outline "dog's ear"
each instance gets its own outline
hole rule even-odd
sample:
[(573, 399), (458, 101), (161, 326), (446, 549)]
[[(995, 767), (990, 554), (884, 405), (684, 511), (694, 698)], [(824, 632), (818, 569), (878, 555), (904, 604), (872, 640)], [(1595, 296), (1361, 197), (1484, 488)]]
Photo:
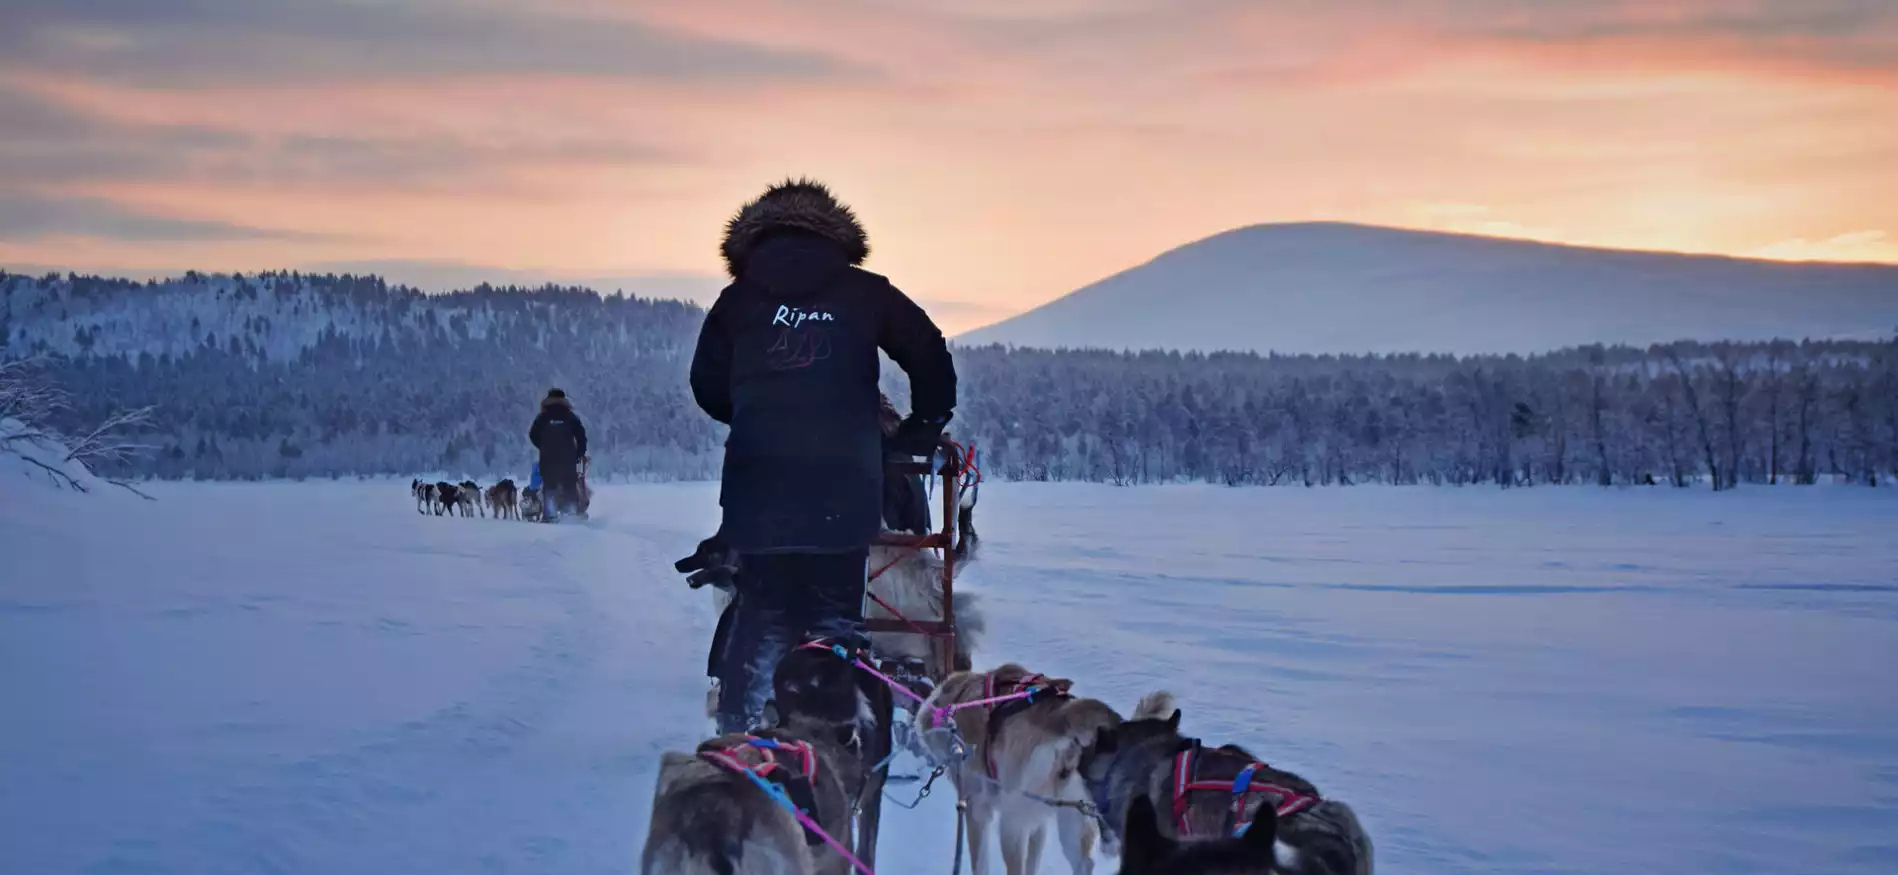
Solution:
[(1155, 807), (1146, 793), (1135, 797), (1130, 804), (1123, 827), (1122, 858), (1124, 872), (1138, 872), (1147, 868), (1151, 862), (1164, 858), (1172, 850), (1173, 842), (1160, 831)]
[(1169, 729), (1176, 732), (1181, 724), (1182, 716), (1181, 710), (1176, 708), (1168, 718), (1167, 723)]
[(761, 724), (768, 727), (774, 727), (780, 725), (780, 715), (774, 699), (769, 700), (765, 703), (761, 717)]
[(1243, 837), (1243, 841), (1247, 849), (1257, 858), (1268, 860), (1273, 859), (1277, 827), (1277, 816), (1276, 809), (1268, 796), (1266, 803), (1260, 805)]

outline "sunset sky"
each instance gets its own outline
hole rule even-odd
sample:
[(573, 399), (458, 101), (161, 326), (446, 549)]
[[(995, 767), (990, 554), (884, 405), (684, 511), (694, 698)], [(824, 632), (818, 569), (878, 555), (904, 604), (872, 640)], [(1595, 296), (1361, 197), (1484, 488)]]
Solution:
[(1893, 0), (1653, 0), (1646, 2), (1395, 0), (667, 0), (0, 0), (0, 268), (133, 273), (295, 268), (373, 270), (421, 284), (561, 278), (617, 285), (635, 293), (716, 291), (721, 223), (744, 200), (787, 174), (825, 179), (866, 221), (875, 269), (930, 306), (947, 329), (962, 330), (1035, 305), (1196, 238), (1250, 223), (1331, 219), (1612, 246), (1777, 257), (1898, 262), (1898, 3)]

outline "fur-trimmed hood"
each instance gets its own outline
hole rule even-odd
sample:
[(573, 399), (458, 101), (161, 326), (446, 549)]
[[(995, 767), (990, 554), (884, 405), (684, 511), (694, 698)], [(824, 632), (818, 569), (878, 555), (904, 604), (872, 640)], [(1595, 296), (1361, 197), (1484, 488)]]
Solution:
[(540, 404), (541, 411), (572, 411), (573, 406), (569, 398), (561, 396), (551, 396), (543, 399)]
[(850, 265), (860, 265), (870, 252), (866, 233), (850, 208), (841, 202), (822, 183), (800, 178), (775, 184), (756, 199), (746, 204), (728, 221), (721, 247), (728, 274), (736, 279), (755, 247), (768, 233), (778, 230), (797, 230), (816, 234), (841, 246)]

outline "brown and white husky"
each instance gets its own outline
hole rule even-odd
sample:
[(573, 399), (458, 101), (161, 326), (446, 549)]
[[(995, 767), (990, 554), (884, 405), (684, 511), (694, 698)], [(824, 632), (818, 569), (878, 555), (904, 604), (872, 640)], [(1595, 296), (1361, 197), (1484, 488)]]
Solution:
[[(959, 672), (947, 678), (920, 708), (916, 725), (938, 762), (959, 762), (950, 772), (967, 811), (968, 844), (973, 875), (987, 875), (995, 870), (985, 854), (986, 838), (997, 824), (1004, 871), (1010, 875), (1033, 875), (1037, 872), (1050, 825), (1073, 873), (1087, 875), (1093, 871), (1092, 855), (1100, 830), (1078, 804), (1087, 798), (1078, 771), (1082, 755), (1099, 732), (1119, 724), (1122, 718), (1105, 702), (1070, 695), (1071, 682), (1034, 673), (1010, 662), (988, 672)], [(937, 716), (946, 710), (958, 733), (954, 737), (938, 731)], [(976, 704), (1029, 691), (1034, 695), (992, 704)], [(957, 738), (964, 749), (954, 749)]]

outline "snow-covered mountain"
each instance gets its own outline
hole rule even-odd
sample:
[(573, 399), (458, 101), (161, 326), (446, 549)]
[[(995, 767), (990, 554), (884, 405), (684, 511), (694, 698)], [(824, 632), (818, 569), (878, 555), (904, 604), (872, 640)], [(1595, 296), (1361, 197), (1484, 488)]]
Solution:
[(1528, 353), (1594, 343), (1644, 345), (1675, 340), (1872, 339), (1889, 336), (1898, 322), (1898, 266), (1797, 263), (1563, 246), (1526, 241), (1334, 223), (1256, 225), (1226, 232), (1178, 248), (1016, 317), (960, 336), (958, 343), (1070, 348), (1276, 351), (1289, 354), (1433, 352), (1464, 354)]

